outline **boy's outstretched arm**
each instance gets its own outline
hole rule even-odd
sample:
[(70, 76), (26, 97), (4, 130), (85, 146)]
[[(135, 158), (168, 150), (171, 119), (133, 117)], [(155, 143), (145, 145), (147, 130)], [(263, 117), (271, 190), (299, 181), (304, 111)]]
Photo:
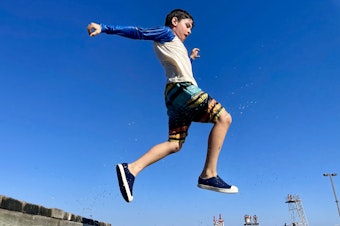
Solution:
[(88, 34), (92, 37), (97, 35), (101, 33), (101, 25), (93, 22), (91, 22), (87, 27)]
[(170, 27), (164, 26), (149, 28), (143, 28), (135, 26), (128, 26), (110, 25), (100, 24), (92, 22), (87, 26), (87, 28), (88, 34), (92, 37), (102, 33), (119, 35), (121, 36), (133, 39), (147, 40), (151, 40), (162, 43), (169, 41), (170, 41), (176, 36), (173, 32)]

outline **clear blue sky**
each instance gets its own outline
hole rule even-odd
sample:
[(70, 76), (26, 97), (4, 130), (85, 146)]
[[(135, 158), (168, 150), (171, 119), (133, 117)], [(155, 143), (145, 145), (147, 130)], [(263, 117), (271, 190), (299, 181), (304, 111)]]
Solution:
[[(91, 1), (85, 0), (33, 1), (16, 0), (0, 2), (1, 33), (0, 40), (0, 147), (1, 152), (0, 177), (0, 194), (49, 207), (58, 208), (87, 217), (123, 226), (148, 225), (172, 226), (185, 225), (212, 225), (212, 217), (221, 213), (227, 226), (243, 225), (244, 214), (258, 215), (261, 226), (281, 226), (291, 218), (285, 200), (287, 194), (297, 194), (301, 197), (310, 226), (320, 226), (340, 224), (329, 178), (323, 177), (323, 173), (340, 173), (340, 4), (339, 0), (307, 1), (272, 1), (268, 0), (216, 1), (212, 4), (202, 1), (183, 3), (179, 1)], [(198, 177), (202, 169), (206, 152), (206, 141), (211, 125), (193, 124), (188, 138), (181, 152), (168, 157), (147, 169), (137, 177), (134, 189), (134, 201), (128, 204), (122, 198), (118, 190), (115, 168), (116, 163), (133, 161), (153, 145), (167, 139), (167, 116), (163, 101), (164, 75), (162, 68), (154, 55), (151, 42), (131, 40), (117, 36), (103, 34), (92, 39), (87, 35), (86, 26), (90, 21), (122, 25), (137, 25), (144, 27), (163, 25), (166, 13), (175, 8), (182, 8), (191, 12), (195, 19), (195, 29), (185, 43), (188, 49), (201, 48), (201, 58), (194, 62), (194, 73), (201, 88), (223, 103), (233, 117), (233, 123), (221, 153), (218, 169), (220, 176), (229, 182), (238, 186), (240, 191), (238, 195), (228, 195), (202, 190), (196, 187)], [(340, 175), (334, 178), (334, 184), (340, 196)]]

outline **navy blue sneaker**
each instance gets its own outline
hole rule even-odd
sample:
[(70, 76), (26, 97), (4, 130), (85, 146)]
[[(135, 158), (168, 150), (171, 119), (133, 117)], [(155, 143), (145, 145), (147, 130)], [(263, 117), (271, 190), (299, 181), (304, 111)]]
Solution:
[(204, 189), (220, 192), (225, 193), (238, 193), (238, 188), (235, 186), (230, 185), (225, 182), (218, 176), (210, 178), (206, 179), (202, 179), (200, 176), (198, 182), (198, 187)]
[(116, 167), (117, 175), (119, 183), (120, 190), (122, 195), (126, 202), (131, 202), (133, 199), (133, 195), (132, 193), (135, 176), (129, 172), (128, 165), (127, 163), (121, 163), (123, 164), (118, 164)]

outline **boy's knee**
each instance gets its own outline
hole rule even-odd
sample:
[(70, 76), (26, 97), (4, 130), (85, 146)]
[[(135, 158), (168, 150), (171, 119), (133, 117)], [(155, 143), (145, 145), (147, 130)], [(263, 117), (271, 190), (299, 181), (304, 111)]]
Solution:
[(217, 121), (217, 123), (220, 123), (227, 126), (231, 126), (230, 125), (232, 122), (232, 118), (231, 114), (225, 111), (224, 111), (220, 116)]
[(228, 123), (230, 125), (232, 122), (232, 118), (231, 114), (227, 112), (226, 115), (226, 123)]
[(172, 141), (170, 142), (172, 146), (172, 153), (176, 153), (180, 151), (184, 142), (182, 141)]

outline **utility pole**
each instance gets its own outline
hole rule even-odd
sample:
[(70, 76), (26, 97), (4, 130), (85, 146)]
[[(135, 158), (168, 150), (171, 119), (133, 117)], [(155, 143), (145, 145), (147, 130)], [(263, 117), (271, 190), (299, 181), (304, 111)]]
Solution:
[(339, 217), (340, 215), (340, 211), (338, 203), (338, 199), (337, 198), (335, 189), (332, 178), (333, 176), (337, 176), (337, 174), (335, 173), (331, 173), (333, 174), (323, 174), (323, 176), (327, 176), (325, 177), (329, 176), (331, 183), (335, 199), (335, 201), (337, 206)]

